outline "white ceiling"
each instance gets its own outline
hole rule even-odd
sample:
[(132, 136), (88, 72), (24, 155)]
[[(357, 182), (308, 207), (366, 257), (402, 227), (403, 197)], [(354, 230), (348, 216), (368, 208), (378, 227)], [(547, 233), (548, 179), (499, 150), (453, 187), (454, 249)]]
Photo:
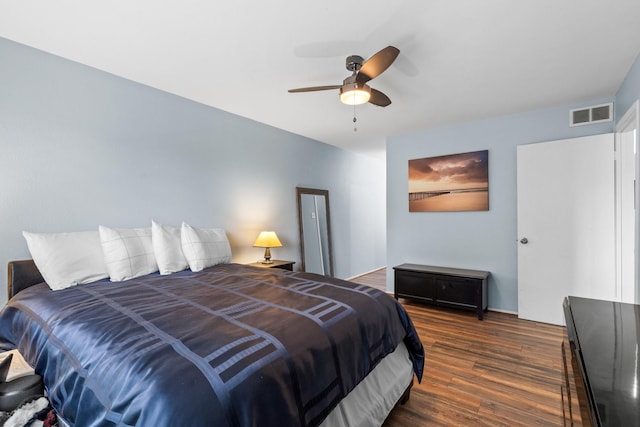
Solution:
[[(0, 36), (187, 98), (352, 151), (383, 156), (386, 136), (495, 116), (614, 95), (640, 50), (640, 0), (428, 0), (406, 1), (372, 0), (268, 0), (100, 0), (0, 0)], [(307, 86), (340, 84), (350, 73), (344, 68), (345, 57), (353, 53), (367, 58), (389, 44), (402, 51), (393, 66), (369, 84), (391, 97), (392, 105), (383, 109), (369, 104), (356, 107), (358, 132), (353, 132), (353, 108), (340, 103), (337, 91), (288, 94), (287, 89)]]

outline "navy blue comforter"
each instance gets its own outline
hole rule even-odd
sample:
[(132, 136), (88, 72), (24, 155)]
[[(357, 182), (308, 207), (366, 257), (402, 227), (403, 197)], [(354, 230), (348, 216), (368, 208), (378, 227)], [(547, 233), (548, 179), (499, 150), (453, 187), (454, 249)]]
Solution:
[(129, 281), (114, 283), (103, 281), (53, 292), (44, 284), (35, 285), (17, 294), (0, 313), (0, 349), (18, 348), (43, 378), (53, 405), (65, 421), (78, 426), (116, 425), (127, 426), (315, 426), (401, 341), (405, 342), (412, 358), (416, 375), (421, 380), (424, 358), (423, 347), (405, 310), (392, 298), (373, 288), (311, 274), (227, 264), (214, 267), (199, 273), (186, 271), (168, 276), (154, 274)]

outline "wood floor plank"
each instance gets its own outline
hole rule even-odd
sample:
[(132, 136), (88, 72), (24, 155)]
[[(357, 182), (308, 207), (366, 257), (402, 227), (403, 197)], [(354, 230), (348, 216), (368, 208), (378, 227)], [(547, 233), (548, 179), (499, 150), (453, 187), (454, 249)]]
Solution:
[[(482, 322), (471, 312), (434, 308), (407, 300), (399, 300), (408, 311), (425, 348), (426, 356), (424, 377), (421, 385), (415, 382), (409, 402), (393, 410), (384, 427), (431, 426), (562, 426), (561, 382), (562, 378), (562, 358), (560, 346), (565, 333), (564, 327), (523, 320), (514, 315), (489, 311)], [(387, 273), (382, 269), (374, 273), (377, 286), (383, 288)], [(358, 283), (368, 284), (366, 275), (356, 279)]]

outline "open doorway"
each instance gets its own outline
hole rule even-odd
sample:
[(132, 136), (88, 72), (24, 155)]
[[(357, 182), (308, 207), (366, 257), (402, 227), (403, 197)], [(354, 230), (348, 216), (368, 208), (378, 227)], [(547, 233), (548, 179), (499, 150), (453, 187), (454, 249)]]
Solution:
[(615, 130), (616, 158), (616, 267), (617, 299), (622, 302), (631, 303), (638, 303), (640, 295), (638, 288), (638, 237), (639, 223), (637, 211), (638, 195), (638, 163), (637, 153), (640, 113), (637, 100), (618, 122)]

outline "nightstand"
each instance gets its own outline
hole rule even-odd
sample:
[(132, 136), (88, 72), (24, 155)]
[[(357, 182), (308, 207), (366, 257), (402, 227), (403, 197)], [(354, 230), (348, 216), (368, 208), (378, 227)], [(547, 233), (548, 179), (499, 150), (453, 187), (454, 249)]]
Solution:
[(295, 263), (294, 261), (276, 260), (272, 260), (272, 263), (266, 264), (259, 262), (251, 263), (246, 265), (257, 267), (266, 268), (278, 268), (290, 271), (293, 271), (293, 266)]

